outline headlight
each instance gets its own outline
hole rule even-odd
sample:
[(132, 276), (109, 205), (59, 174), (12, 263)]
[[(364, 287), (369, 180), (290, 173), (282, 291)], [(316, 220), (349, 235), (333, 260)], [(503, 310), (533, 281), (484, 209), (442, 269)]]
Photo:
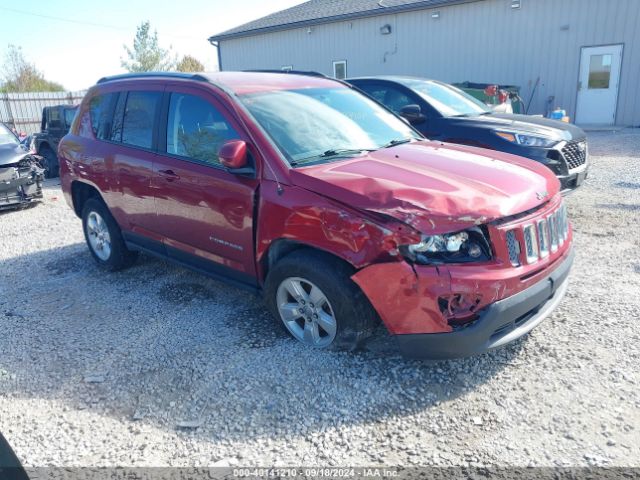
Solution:
[(499, 131), (495, 131), (496, 135), (512, 143), (515, 143), (521, 145), (533, 147), (539, 147), (548, 148), (554, 146), (558, 141), (545, 137), (521, 134), (522, 133)]
[(468, 230), (449, 234), (437, 235), (423, 235), (420, 243), (402, 246), (400, 250), (404, 257), (412, 262), (420, 264), (455, 263), (465, 263), (486, 261), (491, 259), (491, 249), (485, 233), (481, 228), (476, 227)]

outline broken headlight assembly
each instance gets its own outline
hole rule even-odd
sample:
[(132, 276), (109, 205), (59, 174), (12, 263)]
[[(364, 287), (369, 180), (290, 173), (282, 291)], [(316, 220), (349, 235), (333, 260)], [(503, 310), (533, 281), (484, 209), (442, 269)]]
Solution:
[(492, 257), (492, 252), (487, 233), (480, 226), (463, 231), (454, 233), (438, 235), (423, 235), (420, 243), (401, 246), (400, 251), (405, 258), (413, 263), (425, 265), (447, 263), (468, 263), (489, 261)]

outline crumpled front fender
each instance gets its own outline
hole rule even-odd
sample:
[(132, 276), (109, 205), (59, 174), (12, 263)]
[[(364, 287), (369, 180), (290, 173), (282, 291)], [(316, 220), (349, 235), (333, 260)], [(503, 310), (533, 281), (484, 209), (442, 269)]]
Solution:
[(452, 328), (442, 314), (438, 302), (438, 298), (450, 293), (450, 277), (448, 271), (434, 267), (412, 266), (405, 262), (374, 264), (364, 268), (350, 278), (359, 286), (368, 298), (391, 334), (434, 333), (442, 333), (451, 332)]

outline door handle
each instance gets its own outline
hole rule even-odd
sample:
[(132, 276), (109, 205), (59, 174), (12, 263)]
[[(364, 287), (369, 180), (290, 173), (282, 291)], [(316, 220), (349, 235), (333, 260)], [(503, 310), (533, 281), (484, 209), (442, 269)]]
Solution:
[(176, 174), (173, 170), (159, 170), (158, 172), (160, 176), (162, 176), (166, 181), (170, 182), (175, 181), (180, 179), (180, 176)]

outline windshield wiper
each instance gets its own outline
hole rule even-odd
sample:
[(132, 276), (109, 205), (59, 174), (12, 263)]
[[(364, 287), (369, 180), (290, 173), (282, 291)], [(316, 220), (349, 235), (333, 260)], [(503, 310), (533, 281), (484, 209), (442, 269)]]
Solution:
[(374, 149), (360, 148), (361, 149), (345, 148), (340, 149), (329, 149), (317, 157), (321, 158), (332, 157), (345, 154), (355, 154), (360, 153), (365, 151), (370, 152), (374, 151)]
[(405, 139), (395, 139), (380, 147), (381, 149), (393, 147), (398, 145), (412, 142), (415, 139), (411, 138), (407, 138)]
[(363, 152), (372, 152), (376, 149), (364, 148), (337, 148), (327, 150), (321, 154), (305, 158), (295, 161), (290, 162), (291, 166), (295, 166), (299, 165), (303, 163), (308, 163), (314, 160), (340, 156), (343, 155), (359, 154)]

